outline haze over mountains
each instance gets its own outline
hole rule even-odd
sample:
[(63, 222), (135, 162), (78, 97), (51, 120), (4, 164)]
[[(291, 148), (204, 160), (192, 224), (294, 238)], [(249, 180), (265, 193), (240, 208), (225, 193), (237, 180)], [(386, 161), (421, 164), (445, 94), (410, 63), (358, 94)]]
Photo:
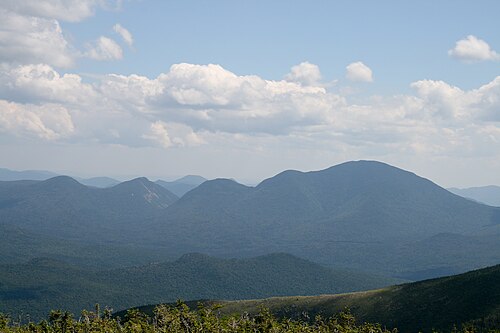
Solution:
[[(0, 181), (34, 180), (46, 180), (55, 177), (62, 175), (56, 173), (42, 170), (31, 170), (17, 171), (4, 168), (0, 168)], [(190, 190), (207, 180), (207, 179), (197, 175), (188, 175), (172, 181), (157, 180), (156, 183), (166, 188), (176, 195), (180, 197)], [(99, 177), (86, 178), (78, 177), (72, 177), (80, 183), (84, 185), (101, 188), (105, 188), (114, 186), (120, 183), (120, 181), (110, 177)]]
[[(500, 262), (500, 209), (480, 204), (455, 195), (429, 181), (414, 174), (379, 162), (359, 161), (346, 163), (323, 170), (312, 172), (286, 171), (264, 181), (255, 187), (248, 187), (226, 179), (218, 179), (204, 182), (180, 198), (165, 188), (144, 178), (140, 178), (103, 189), (87, 187), (68, 177), (57, 177), (44, 181), (0, 182), (0, 226), (9, 232), (40, 234), (55, 241), (76, 242), (80, 245), (112, 246), (116, 249), (134, 248), (157, 253), (156, 258), (175, 258), (190, 252), (199, 252), (222, 257), (247, 257), (276, 252), (286, 252), (330, 266), (367, 270), (382, 274), (410, 279), (418, 279), (455, 273)], [(45, 251), (56, 255), (57, 251)]]
[(449, 188), (448, 190), (453, 193), (488, 205), (500, 207), (500, 186), (489, 185), (491, 186), (475, 187), (459, 189), (461, 188)]

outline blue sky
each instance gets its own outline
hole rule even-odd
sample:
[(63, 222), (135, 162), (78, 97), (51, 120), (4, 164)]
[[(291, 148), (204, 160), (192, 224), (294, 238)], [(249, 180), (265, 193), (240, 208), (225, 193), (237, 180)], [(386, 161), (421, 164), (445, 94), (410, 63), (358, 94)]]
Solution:
[(229, 177), (254, 182), (286, 169), (312, 170), (355, 159), (377, 159), (408, 169), (445, 186), (500, 184), (500, 105), (500, 1), (187, 1), (5, 0), (0, 11), (0, 152), (4, 158), (1, 166), (17, 169), (46, 169), (78, 175), (145, 176), (166, 178), (193, 173), (209, 177)]
[(113, 34), (112, 27), (115, 22), (119, 22), (132, 32), (135, 38), (134, 50), (130, 50), (121, 61), (112, 63), (82, 62), (79, 67), (82, 72), (133, 74), (138, 72), (151, 78), (166, 70), (171, 64), (183, 62), (199, 64), (216, 63), (239, 75), (254, 74), (268, 79), (279, 80), (296, 64), (306, 61), (319, 65), (326, 79), (342, 79), (346, 65), (355, 60), (361, 60), (377, 70), (377, 86), (372, 88), (376, 92), (396, 93), (409, 86), (409, 82), (424, 79), (443, 80), (464, 89), (469, 89), (488, 82), (497, 74), (498, 63), (476, 63), (470, 67), (456, 61), (451, 61), (447, 53), (457, 40), (469, 35), (475, 35), (491, 43), (499, 41), (499, 22), (500, 3), (496, 1), (376, 1), (211, 1), (133, 1), (124, 3), (121, 10), (98, 10), (96, 15), (83, 22), (62, 24), (79, 43), (93, 39), (104, 33)]

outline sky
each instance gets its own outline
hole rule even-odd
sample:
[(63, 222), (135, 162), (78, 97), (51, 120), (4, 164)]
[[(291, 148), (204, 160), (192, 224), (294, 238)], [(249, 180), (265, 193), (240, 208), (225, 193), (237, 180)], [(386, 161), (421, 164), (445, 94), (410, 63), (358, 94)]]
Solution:
[(197, 174), (208, 178), (225, 177), (252, 184), (288, 169), (317, 170), (351, 160), (378, 160), (406, 169), (448, 188), (500, 184), (500, 2), (495, 0), (463, 1), (329, 1), (143, 0), (0, 0), (0, 167), (18, 170), (39, 169), (80, 176), (110, 176), (124, 179), (136, 176), (169, 179), (188, 174)]

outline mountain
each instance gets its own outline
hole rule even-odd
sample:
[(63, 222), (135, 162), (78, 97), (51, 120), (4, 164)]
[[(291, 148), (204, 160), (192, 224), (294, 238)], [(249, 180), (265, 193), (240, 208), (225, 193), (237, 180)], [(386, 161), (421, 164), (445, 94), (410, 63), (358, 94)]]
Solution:
[(95, 177), (91, 178), (76, 178), (80, 183), (85, 185), (87, 186), (91, 186), (101, 188), (106, 188), (114, 186), (120, 183), (121, 182), (117, 180), (112, 178), (106, 177)]
[[(210, 301), (209, 303), (222, 304), (219, 310), (222, 314), (245, 313), (256, 314), (263, 305), (268, 308), (276, 315), (287, 318), (303, 318), (306, 312), (309, 318), (313, 318), (318, 314), (325, 318), (349, 308), (359, 322), (375, 322), (390, 329), (396, 328), (401, 332), (425, 332), (438, 331), (451, 332), (454, 325), (458, 326), (473, 321), (477, 327), (489, 331), (482, 326), (489, 321), (492, 325), (492, 329), (500, 329), (500, 264), (492, 267), (474, 271), (459, 275), (394, 286), (376, 290), (335, 295), (280, 297), (254, 300), (232, 301)], [(138, 307), (143, 312), (151, 314), (154, 306)]]
[(88, 187), (67, 176), (59, 176), (43, 181), (30, 181), (0, 182), (0, 224), (15, 226), (32, 232), (60, 238), (69, 239), (96, 241), (104, 240), (109, 241), (123, 241), (125, 235), (134, 235), (143, 227), (137, 222), (152, 218), (177, 200), (176, 196), (164, 188), (151, 182), (145, 178), (139, 178), (104, 189)]
[(453, 193), (457, 195), (477, 201), (488, 205), (493, 206), (500, 207), (500, 186), (495, 186), (491, 185), (492, 186), (477, 187), (465, 188), (461, 189), (459, 188), (449, 188), (448, 190)]
[(182, 197), (186, 193), (190, 191), (206, 181), (206, 179), (200, 176), (194, 175), (188, 175), (181, 178), (171, 182), (161, 180), (157, 180), (155, 183), (167, 189), (178, 196), (178, 197)]
[[(407, 274), (414, 270), (445, 269), (452, 273), (478, 268), (473, 262), (490, 265), (500, 261), (500, 216), (500, 209), (476, 203), (453, 194), (428, 180), (411, 173), (383, 163), (371, 161), (357, 161), (344, 163), (324, 170), (311, 172), (286, 171), (264, 181), (255, 187), (248, 187), (226, 179), (209, 180), (187, 193), (158, 217), (149, 222), (147, 229), (163, 239), (165, 244), (172, 244), (171, 251), (187, 252), (194, 251), (223, 256), (230, 254), (244, 256), (275, 252), (288, 252), (330, 265), (372, 270), (396, 275)], [(447, 248), (431, 242), (438, 234), (447, 234), (474, 240), (491, 237), (490, 246), (479, 253), (472, 253), (473, 258), (466, 264), (456, 260), (451, 264), (442, 258), (474, 247), (473, 242), (463, 247), (455, 241), (447, 240), (451, 247)], [(425, 242), (438, 252), (421, 254), (413, 251)], [(420, 266), (414, 267), (413, 262), (420, 262)], [(400, 251), (404, 252), (408, 257), (401, 256)]]
[(78, 313), (84, 308), (91, 308), (95, 303), (120, 309), (142, 304), (174, 301), (179, 298), (188, 299), (214, 298), (235, 299), (265, 297), (283, 295), (312, 295), (362, 290), (389, 285), (399, 281), (345, 270), (333, 270), (293, 256), (279, 253), (248, 259), (219, 259), (200, 254), (193, 253), (182, 256), (177, 261), (133, 267), (98, 271), (85, 269), (52, 259), (39, 258), (23, 264), (9, 265), (0, 265), (0, 311), (16, 316), (21, 313), (30, 315), (32, 319), (42, 319), (51, 309), (62, 308)]
[[(29, 180), (47, 180), (47, 179), (59, 176), (58, 174), (52, 172), (40, 170), (34, 170), (16, 171), (4, 168), (0, 168), (0, 181), (6, 181)], [(75, 177), (76, 180), (82, 184), (89, 186), (104, 188), (113, 186), (118, 184), (120, 182), (112, 178), (106, 177), (99, 177), (87, 178)]]
[(0, 168), (0, 181), (5, 181), (28, 180), (45, 180), (57, 176), (57, 174), (47, 171), (38, 170), (34, 170), (16, 171), (3, 168)]
[(208, 180), (198, 175), (187, 175), (185, 176), (180, 178), (176, 180), (175, 181), (175, 182), (180, 183), (195, 185), (197, 186), (201, 184), (206, 181)]
[(383, 163), (371, 161), (356, 161), (344, 163), (324, 170), (310, 172), (286, 171), (264, 181), (254, 187), (246, 186), (229, 179), (217, 179), (205, 182), (188, 192), (179, 199), (167, 189), (144, 178), (140, 178), (103, 189), (84, 186), (71, 178), (62, 176), (43, 181), (0, 182), (0, 224), (14, 226), (29, 232), (66, 240), (123, 247), (148, 248), (171, 258), (190, 252), (198, 252), (221, 257), (250, 257), (276, 252), (286, 252), (336, 268), (341, 267), (373, 272), (388, 276), (418, 279), (448, 275), (500, 263), (500, 208), (480, 204), (453, 194), (428, 180), (412, 173)]

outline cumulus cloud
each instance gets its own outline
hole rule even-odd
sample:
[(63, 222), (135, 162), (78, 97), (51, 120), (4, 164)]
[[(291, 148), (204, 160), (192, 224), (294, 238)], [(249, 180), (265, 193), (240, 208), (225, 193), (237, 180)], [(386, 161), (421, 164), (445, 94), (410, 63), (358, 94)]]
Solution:
[(61, 75), (51, 66), (44, 64), (37, 64), (35, 65), (21, 65), (12, 67), (6, 66), (0, 72), (0, 98), (8, 98), (12, 101), (27, 103), (31, 102), (38, 103), (42, 102), (61, 103), (73, 105), (79, 105), (95, 101), (97, 94), (92, 86), (82, 82), (82, 78), (78, 75), (69, 73)]
[(448, 53), (451, 56), (457, 59), (468, 62), (475, 61), (484, 61), (493, 60), (500, 61), (500, 55), (496, 51), (492, 50), (489, 44), (473, 35), (470, 35), (465, 38), (461, 40), (457, 41), (454, 48), (449, 50)]
[(171, 140), (165, 123), (160, 121), (159, 121), (152, 123), (150, 127), (151, 130), (149, 134), (147, 134), (143, 135), (143, 138), (147, 139), (152, 140), (159, 143), (162, 147), (166, 148), (170, 148), (173, 144)]
[(321, 74), (318, 66), (314, 64), (307, 62), (303, 62), (300, 64), (292, 67), (290, 73), (285, 76), (285, 80), (293, 82), (297, 82), (303, 85), (317, 85), (321, 79)]
[(370, 68), (360, 61), (359, 62), (355, 62), (350, 64), (346, 67), (346, 78), (351, 81), (358, 82), (372, 82), (373, 80), (372, 70)]
[(294, 82), (265, 80), (257, 76), (238, 76), (218, 65), (206, 65), (176, 64), (171, 67), (169, 72), (160, 75), (157, 79), (158, 84), (162, 85), (161, 94), (151, 97), (152, 105), (161, 114), (165, 114), (179, 122), (189, 122), (196, 127), (212, 131), (270, 133), (287, 133), (295, 126), (313, 125), (332, 121), (333, 117), (332, 109), (345, 102), (342, 97), (334, 94), (328, 94), (324, 88), (320, 87), (304, 86)]
[(500, 148), (500, 113), (500, 76), (477, 89), (465, 90), (442, 81), (423, 80), (412, 83), (413, 94), (388, 97), (375, 97), (363, 104), (353, 104), (344, 96), (331, 92), (320, 86), (311, 86), (285, 80), (273, 81), (253, 75), (238, 75), (218, 65), (199, 65), (182, 63), (173, 65), (169, 70), (155, 78), (136, 75), (106, 75), (90, 84), (86, 83), (77, 75), (68, 73), (63, 75), (49, 65), (29, 65), (0, 68), (0, 111), (2, 135), (37, 137), (48, 140), (70, 140), (118, 144), (135, 147), (149, 145), (167, 149), (207, 144), (234, 145), (239, 150), (257, 144), (265, 150), (266, 142), (271, 142), (313, 149), (328, 147), (340, 153), (355, 150), (361, 152), (424, 154), (463, 154), (467, 151), (473, 152), (486, 145)]
[[(121, 48), (113, 39), (102, 37), (89, 45), (87, 52), (78, 51), (78, 47), (71, 45), (65, 37), (58, 21), (79, 22), (93, 15), (97, 7), (107, 8), (120, 6), (121, 0), (4, 0), (0, 9), (0, 63), (19, 64), (33, 64), (42, 63), (61, 68), (68, 68), (73, 67), (79, 57), (87, 57), (97, 60), (107, 60), (120, 59), (124, 56)], [(124, 40), (127, 44), (132, 45), (133, 41), (132, 35), (120, 25), (116, 25), (114, 29)]]
[(122, 59), (123, 55), (123, 51), (121, 47), (113, 40), (107, 37), (101, 36), (100, 38), (90, 45), (88, 50), (85, 55), (91, 59), (103, 61), (104, 60), (113, 60)]
[(0, 131), (13, 133), (17, 136), (22, 136), (24, 135), (49, 140), (54, 140), (68, 136), (74, 132), (74, 125), (71, 117), (67, 109), (59, 105), (49, 104), (40, 105), (26, 104), (21, 104), (0, 100)]
[(418, 95), (425, 103), (425, 112), (432, 113), (431, 116), (438, 116), (441, 118), (448, 119), (456, 117), (465, 116), (465, 112), (464, 108), (467, 107), (466, 98), (466, 93), (459, 88), (452, 86), (442, 81), (424, 80), (411, 83), (411, 87), (415, 89)]
[(131, 33), (125, 28), (119, 24), (115, 24), (113, 27), (113, 30), (120, 35), (123, 40), (127, 45), (131, 47), (133, 44), (133, 37)]
[(0, 9), (0, 62), (19, 63), (45, 63), (60, 67), (66, 68), (71, 67), (74, 63), (76, 53), (71, 47), (64, 37), (60, 26), (57, 20), (30, 16), (23, 16), (16, 13)]
[(21, 0), (2, 0), (2, 8), (27, 16), (38, 17), (49, 19), (54, 19), (72, 22), (78, 22), (94, 14), (95, 7), (103, 4), (103, 1), (95, 0)]
[(464, 91), (458, 87), (452, 86), (442, 81), (424, 80), (418, 81), (411, 84), (412, 88), (416, 90), (418, 96), (423, 103), (423, 112), (430, 113), (432, 117), (437, 115), (441, 119), (476, 122), (474, 121), (492, 120), (496, 121), (500, 120), (499, 109), (500, 111), (500, 76), (489, 83), (478, 88), (467, 91)]
[(188, 126), (176, 123), (170, 123), (168, 124), (162, 121), (155, 121), (150, 126), (150, 131), (142, 136), (144, 138), (155, 142), (164, 148), (168, 148), (176, 146), (180, 147), (191, 146), (197, 146), (205, 143), (204, 139), (199, 135), (193, 132), (193, 130)]

